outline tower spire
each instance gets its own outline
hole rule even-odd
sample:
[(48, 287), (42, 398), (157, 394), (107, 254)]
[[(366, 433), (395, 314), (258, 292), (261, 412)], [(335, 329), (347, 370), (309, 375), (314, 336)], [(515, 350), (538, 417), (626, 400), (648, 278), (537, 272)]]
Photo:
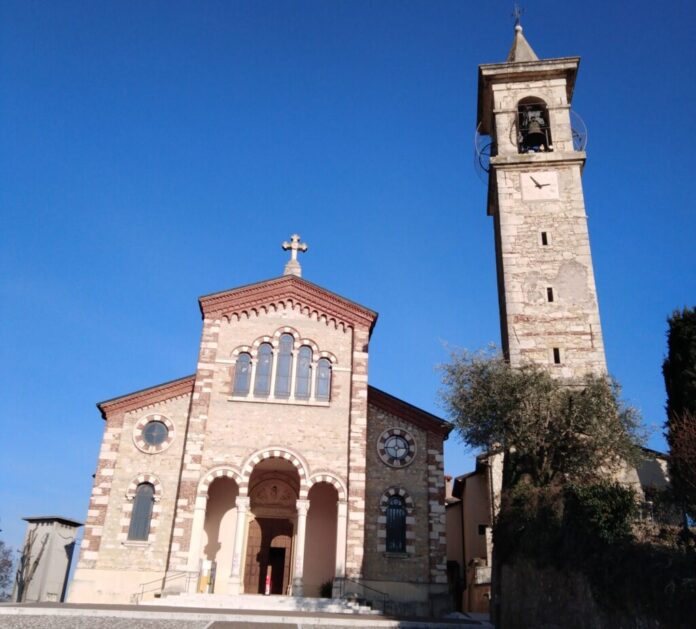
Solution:
[(512, 16), (515, 21), (515, 33), (512, 45), (506, 61), (510, 63), (529, 61), (538, 61), (538, 57), (526, 39), (523, 34), (523, 29), (521, 23), (521, 17), (525, 10), (515, 1)]

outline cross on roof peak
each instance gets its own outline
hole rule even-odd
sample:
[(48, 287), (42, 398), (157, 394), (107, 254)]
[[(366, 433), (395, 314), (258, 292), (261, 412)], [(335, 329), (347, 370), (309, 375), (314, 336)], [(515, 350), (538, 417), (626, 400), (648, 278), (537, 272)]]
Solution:
[(300, 234), (293, 234), (290, 238), (290, 242), (284, 241), (282, 245), (283, 250), (291, 250), (291, 259), (285, 264), (284, 275), (294, 275), (301, 278), (301, 267), (297, 258), (298, 252), (306, 252), (308, 249), (308, 245), (300, 242)]

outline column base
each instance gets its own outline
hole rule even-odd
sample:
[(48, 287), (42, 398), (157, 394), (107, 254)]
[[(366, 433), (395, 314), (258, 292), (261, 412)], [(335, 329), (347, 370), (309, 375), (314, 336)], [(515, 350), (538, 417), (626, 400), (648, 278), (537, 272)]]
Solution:
[(303, 589), (302, 578), (293, 578), (292, 589), (292, 596), (297, 597), (303, 597)]
[(241, 581), (239, 577), (231, 577), (228, 583), (228, 593), (231, 595), (237, 595), (242, 594), (242, 586)]
[(332, 588), (332, 598), (338, 599), (342, 597), (344, 592), (344, 577), (335, 577), (333, 581)]

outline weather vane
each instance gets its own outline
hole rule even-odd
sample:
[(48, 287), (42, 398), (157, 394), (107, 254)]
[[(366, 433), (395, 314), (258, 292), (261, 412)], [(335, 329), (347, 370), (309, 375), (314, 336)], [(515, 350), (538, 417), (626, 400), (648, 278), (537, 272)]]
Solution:
[(513, 11), (512, 16), (515, 20), (515, 26), (520, 26), (521, 17), (524, 13), (525, 9), (521, 7), (517, 2), (514, 2), (513, 7)]

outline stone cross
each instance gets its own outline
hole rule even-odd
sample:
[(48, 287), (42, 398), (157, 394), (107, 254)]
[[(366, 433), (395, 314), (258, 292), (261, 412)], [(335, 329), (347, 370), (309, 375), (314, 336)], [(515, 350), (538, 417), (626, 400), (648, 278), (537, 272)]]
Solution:
[(308, 245), (304, 243), (300, 243), (300, 236), (297, 234), (293, 234), (290, 239), (290, 244), (286, 241), (282, 243), (283, 250), (291, 250), (291, 259), (285, 264), (284, 275), (293, 275), (301, 277), (301, 267), (297, 257), (298, 251), (305, 252), (308, 250)]

